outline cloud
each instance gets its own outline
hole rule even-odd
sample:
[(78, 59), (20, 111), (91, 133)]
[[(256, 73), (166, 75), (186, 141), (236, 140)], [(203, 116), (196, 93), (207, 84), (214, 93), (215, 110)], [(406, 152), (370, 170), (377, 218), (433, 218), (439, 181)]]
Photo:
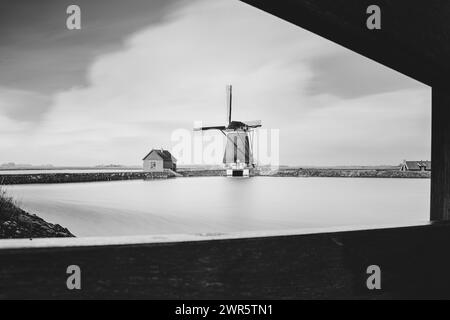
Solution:
[(333, 53), (321, 54), (311, 59), (310, 64), (314, 75), (310, 80), (307, 89), (308, 94), (314, 95), (326, 93), (348, 99), (361, 97), (369, 95), (418, 87), (419, 83), (412, 79), (393, 70), (387, 68), (381, 68), (379, 64), (375, 63), (369, 59), (346, 50), (335, 50)]
[(120, 48), (98, 55), (85, 71), (86, 84), (82, 86), (75, 86), (51, 94), (51, 106), (40, 120), (38, 128), (29, 136), (15, 136), (15, 141), (23, 151), (4, 148), (0, 154), (0, 161), (7, 161), (83, 165), (106, 163), (139, 164), (144, 153), (154, 147), (171, 147), (170, 134), (181, 126), (191, 131), (194, 120), (202, 120), (205, 125), (224, 124), (226, 115), (225, 104), (225, 85), (231, 83), (234, 88), (233, 120), (262, 120), (264, 128), (280, 129), (281, 154), (280, 159), (283, 164), (364, 164), (395, 163), (406, 157), (426, 154), (429, 149), (428, 135), (430, 110), (430, 89), (374, 62), (357, 55), (324, 39), (238, 1), (210, 0), (179, 8), (176, 15), (164, 23), (152, 24), (128, 37)]
[[(289, 133), (294, 134), (298, 137), (295, 142), (287, 140), (282, 141), (283, 156), (281, 162), (292, 164), (339, 165), (343, 164), (354, 165), (365, 164), (369, 165), (390, 164), (398, 164), (404, 159), (430, 159), (431, 131), (431, 96), (429, 88), (424, 87), (390, 92), (347, 100), (341, 100), (327, 106), (314, 110), (304, 119), (295, 123)], [(291, 163), (292, 159), (297, 159), (296, 163)]]
[[(136, 34), (125, 43), (125, 49), (98, 57), (91, 66), (87, 75), (88, 86), (64, 91), (54, 95), (51, 112), (45, 117), (39, 140), (57, 150), (65, 143), (103, 146), (111, 141), (119, 142), (121, 138), (134, 138), (135, 153), (120, 154), (117, 160), (128, 163), (138, 161), (143, 150), (161, 145), (169, 147), (171, 132), (179, 128), (181, 123), (190, 130), (194, 120), (202, 120), (206, 123), (223, 123), (225, 119), (225, 84), (232, 83), (235, 87), (235, 118), (250, 119), (264, 115), (259, 112), (273, 101), (292, 90), (289, 83), (306, 78), (308, 71), (302, 65), (294, 70), (283, 62), (286, 55), (295, 55), (291, 43), (278, 38), (282, 31), (296, 35), (296, 28), (267, 15), (261, 16), (260, 12), (238, 2), (231, 6), (222, 0), (212, 3), (206, 2), (179, 12), (179, 19), (159, 26), (153, 26)], [(167, 123), (166, 128), (151, 126), (144, 128), (134, 124), (143, 121), (154, 123)], [(305, 38), (300, 47), (314, 46), (314, 42), (297, 33), (297, 39)], [(112, 151), (103, 154), (112, 159)], [(229, 15), (234, 17), (233, 24), (229, 23)], [(117, 144), (111, 150), (124, 147)], [(143, 142), (141, 137), (149, 137)], [(276, 106), (282, 109), (289, 106)]]
[(45, 112), (50, 108), (51, 102), (49, 97), (36, 92), (0, 87), (0, 112), (2, 115), (18, 122), (36, 122), (40, 120)]
[(163, 24), (175, 18), (178, 9), (196, 1), (178, 0), (131, 0), (127, 1), (117, 0), (77, 0), (76, 4), (80, 6), (81, 12), (82, 29), (78, 31), (71, 31), (66, 28), (66, 8), (74, 2), (69, 0), (25, 1), (2, 0), (0, 4), (0, 85), (48, 94), (74, 87), (86, 85), (85, 73), (92, 62), (98, 55), (122, 48), (124, 40), (136, 31), (150, 26)]

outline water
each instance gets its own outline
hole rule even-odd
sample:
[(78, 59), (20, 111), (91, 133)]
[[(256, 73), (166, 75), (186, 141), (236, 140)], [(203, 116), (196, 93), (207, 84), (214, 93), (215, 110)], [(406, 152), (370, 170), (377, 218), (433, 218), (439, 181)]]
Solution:
[(60, 224), (78, 236), (110, 236), (209, 232), (207, 233), (297, 229), (301, 228), (346, 227), (350, 229), (370, 225), (402, 224), (408, 225), (425, 223), (429, 218), (429, 179), (326, 178), (256, 177), (248, 179), (238, 179), (219, 177), (197, 177), (147, 181), (128, 181), (9, 186), (6, 190), (18, 200), (21, 207), (51, 222)]

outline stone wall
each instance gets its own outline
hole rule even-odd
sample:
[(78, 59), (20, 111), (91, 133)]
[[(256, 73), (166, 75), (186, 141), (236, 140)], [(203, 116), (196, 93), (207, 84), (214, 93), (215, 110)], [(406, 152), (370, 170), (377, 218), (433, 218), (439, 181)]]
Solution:
[(23, 184), (55, 183), (66, 183), (85, 182), (108, 181), (126, 180), (149, 179), (164, 179), (176, 176), (169, 172), (92, 172), (90, 173), (53, 173), (31, 174), (0, 174), (0, 185)]
[(397, 170), (359, 169), (325, 169), (303, 168), (299, 169), (291, 169), (269, 170), (260, 170), (255, 173), (255, 175), (264, 176), (289, 177), (350, 177), (373, 178), (431, 178), (431, 171), (401, 171)]
[(199, 169), (180, 169), (176, 171), (184, 177), (191, 177), (212, 176), (225, 176), (227, 172), (223, 169), (212, 169), (214, 170), (208, 169), (203, 169), (205, 170)]
[[(165, 179), (175, 177), (199, 177), (226, 176), (225, 170), (219, 169), (209, 170), (207, 169), (203, 170), (181, 169), (175, 173), (168, 170), (164, 172), (113, 172), (71, 173), (53, 173), (31, 174), (0, 174), (0, 185), (25, 184), (54, 183), (94, 182), (101, 181), (135, 180), (142, 179), (146, 180), (157, 179)], [(404, 172), (396, 170), (364, 170), (360, 169), (356, 170), (346, 169), (309, 169), (254, 170), (254, 176), (261, 176), (292, 177), (362, 177), (366, 178), (370, 177), (379, 178), (430, 178), (431, 172), (420, 172), (408, 171)]]

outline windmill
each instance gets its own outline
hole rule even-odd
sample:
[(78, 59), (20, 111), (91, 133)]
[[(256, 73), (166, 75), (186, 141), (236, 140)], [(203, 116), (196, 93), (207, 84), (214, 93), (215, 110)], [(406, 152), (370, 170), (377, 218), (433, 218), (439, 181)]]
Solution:
[(227, 170), (227, 176), (249, 176), (250, 168), (255, 167), (252, 149), (253, 131), (262, 125), (260, 120), (243, 122), (239, 121), (232, 121), (232, 86), (228, 85), (226, 89), (227, 93), (227, 124), (224, 126), (213, 126), (197, 128), (194, 128), (195, 131), (218, 130), (224, 134), (227, 139), (226, 145), (223, 158), (223, 162)]

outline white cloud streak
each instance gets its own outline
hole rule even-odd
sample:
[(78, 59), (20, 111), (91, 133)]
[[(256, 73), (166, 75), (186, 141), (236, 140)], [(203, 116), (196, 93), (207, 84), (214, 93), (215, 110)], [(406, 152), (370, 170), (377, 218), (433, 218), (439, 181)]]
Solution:
[[(225, 120), (225, 84), (232, 83), (234, 87), (234, 119), (239, 120), (262, 119), (264, 127), (280, 129), (280, 163), (285, 164), (324, 165), (397, 163), (405, 157), (428, 158), (430, 149), (430, 107), (431, 92), (429, 88), (405, 77), (402, 81), (411, 82), (406, 89), (351, 98), (343, 98), (325, 91), (319, 95), (316, 82), (314, 95), (309, 94), (309, 83), (314, 77), (313, 59), (322, 55), (352, 55), (361, 60), (359, 56), (328, 41), (240, 2), (217, 0), (198, 3), (180, 12), (178, 18), (167, 23), (140, 31), (129, 38), (124, 49), (98, 57), (88, 70), (88, 86), (60, 92), (51, 97), (51, 108), (39, 124), (39, 129), (31, 131), (25, 128), (19, 133), (14, 133), (15, 122), (1, 114), (0, 125), (10, 128), (9, 143), (0, 144), (0, 161), (51, 163), (62, 165), (93, 165), (101, 163), (139, 164), (141, 159), (150, 148), (163, 146), (170, 148), (170, 133), (181, 127), (190, 128), (194, 120), (201, 120), (206, 124), (223, 124)], [(395, 72), (366, 59), (371, 68), (398, 77)]]

